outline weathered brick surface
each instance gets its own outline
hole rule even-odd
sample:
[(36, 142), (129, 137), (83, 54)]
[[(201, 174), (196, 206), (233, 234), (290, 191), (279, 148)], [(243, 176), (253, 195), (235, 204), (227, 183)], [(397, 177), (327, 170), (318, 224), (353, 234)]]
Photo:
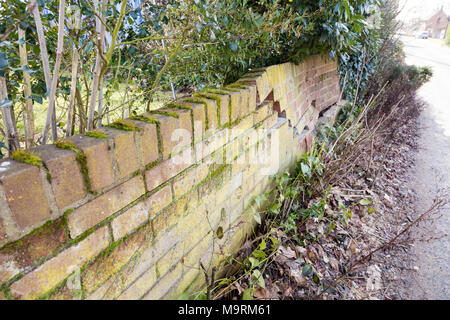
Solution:
[(228, 95), (224, 94), (219, 94), (213, 93), (215, 94), (208, 94), (219, 99), (220, 103), (218, 112), (219, 118), (219, 126), (222, 127), (226, 125), (229, 121), (229, 101), (230, 97)]
[(158, 139), (157, 134), (157, 129), (156, 124), (139, 121), (131, 120), (134, 125), (141, 129), (141, 130), (135, 133), (139, 136), (140, 144), (139, 150), (141, 155), (141, 163), (143, 167), (159, 159)]
[(142, 176), (137, 176), (118, 186), (93, 200), (78, 208), (68, 215), (68, 224), (71, 237), (74, 238), (86, 231), (100, 222), (104, 220), (117, 211), (135, 200), (145, 193), (145, 192)]
[(148, 201), (142, 201), (137, 204), (126, 211), (122, 214), (115, 218), (111, 223), (113, 234), (114, 239), (117, 240), (121, 238), (137, 228), (148, 220), (149, 212)]
[(234, 122), (240, 117), (241, 113), (241, 93), (238, 91), (228, 91), (231, 101), (229, 117), (229, 122)]
[(24, 229), (33, 226), (38, 226), (47, 220), (50, 216), (50, 209), (44, 189), (40, 172), (38, 167), (14, 161), (9, 159), (6, 159), (0, 162), (0, 182), (3, 186), (8, 205), (19, 228)]
[(193, 190), (181, 198), (171, 204), (152, 219), (153, 229), (155, 235), (159, 235), (161, 233), (169, 227), (173, 226), (178, 220), (182, 216), (190, 212), (198, 207), (198, 196), (196, 191)]
[(81, 135), (77, 135), (67, 139), (74, 143), (79, 149), (83, 151), (87, 159), (87, 166), (92, 190), (97, 191), (114, 183), (114, 174), (111, 157), (109, 153), (107, 140), (101, 139), (97, 139)]
[(186, 147), (191, 145), (193, 137), (193, 132), (191, 115), (190, 111), (185, 109), (171, 108), (171, 111), (178, 115), (178, 127), (180, 130), (175, 137), (176, 146), (172, 152), (172, 154), (177, 154)]
[(172, 135), (179, 125), (177, 118), (158, 114), (152, 114), (151, 117), (152, 118), (159, 122), (159, 127), (161, 139), (162, 147), (162, 154), (164, 159), (167, 159), (172, 152), (174, 147), (177, 143), (174, 138), (172, 140)]
[(67, 277), (78, 268), (98, 254), (108, 246), (109, 242), (109, 236), (107, 228), (103, 227), (96, 231), (78, 244), (67, 249), (41, 266), (25, 275), (24, 277), (11, 285), (10, 290), (13, 297), (21, 299), (35, 299), (46, 293)]
[[(235, 252), (255, 224), (251, 214), (255, 196), (275, 188), (270, 175), (290, 167), (310, 147), (319, 112), (337, 101), (339, 97), (339, 78), (336, 73), (337, 62), (315, 56), (298, 65), (288, 63), (252, 70), (230, 87), (226, 94), (206, 92), (194, 96), (206, 103), (181, 101), (145, 115), (151, 118), (150, 122), (132, 121), (140, 130), (131, 132), (105, 128), (108, 140), (76, 135), (68, 139), (86, 154), (92, 194), (86, 195), (83, 176), (74, 152), (49, 146), (37, 147), (36, 151), (50, 172), (49, 185), (45, 178), (46, 170), (8, 160), (0, 161), (0, 247), (9, 241), (16, 241), (0, 249), (0, 285), (6, 282), (14, 298), (37, 298), (52, 290), (49, 299), (79, 299), (79, 294), (70, 287), (77, 268), (82, 267), (81, 277), (82, 287), (87, 299), (159, 299), (176, 298), (185, 290), (198, 290), (205, 281), (197, 261), (202, 260), (208, 269), (221, 263), (226, 255)], [(66, 212), (65, 216), (27, 235), (34, 228), (55, 217), (68, 207), (76, 210)], [(181, 141), (175, 129), (182, 129), (189, 137)], [(333, 123), (335, 115), (327, 115), (319, 121)], [(224, 230), (223, 237), (216, 238), (219, 225)], [(54, 288), (72, 274), (65, 286)], [(132, 174), (145, 169), (144, 176)], [(50, 207), (58, 211), (51, 214)], [(256, 210), (264, 210), (263, 205)]]
[(216, 101), (212, 99), (201, 99), (207, 103), (207, 108), (206, 112), (208, 121), (208, 130), (212, 130), (212, 132), (220, 126), (219, 120), (218, 107)]
[[(83, 288), (88, 296), (89, 295), (102, 285), (105, 283), (107, 287), (112, 286), (113, 282), (119, 283), (121, 279), (126, 277), (133, 264), (138, 258), (139, 249), (142, 249), (145, 244), (151, 242), (151, 238), (152, 234), (151, 225), (147, 224), (134, 234), (127, 238), (116, 247), (100, 257), (84, 269), (81, 275)], [(102, 290), (102, 295), (109, 291), (111, 295), (114, 291), (114, 288)], [(108, 279), (114, 280), (109, 282)], [(127, 265), (130, 269), (126, 269)]]
[(193, 140), (194, 142), (199, 141), (202, 139), (205, 133), (206, 129), (206, 112), (205, 107), (204, 105), (200, 103), (184, 102), (184, 106), (185, 105), (190, 108), (192, 114), (193, 124), (194, 122)]
[(0, 285), (9, 280), (20, 272), (23, 272), (34, 266), (38, 265), (50, 257), (67, 242), (68, 238), (66, 232), (64, 222), (62, 218), (45, 225), (36, 231), (11, 244), (0, 250)]
[(127, 131), (119, 130), (108, 128), (104, 128), (103, 130), (112, 142), (114, 151), (114, 155), (117, 165), (119, 180), (131, 174), (139, 169), (139, 165), (138, 161), (137, 152), (133, 131)]
[(167, 206), (172, 200), (172, 192), (169, 184), (165, 186), (153, 194), (146, 200), (150, 215), (153, 216)]
[(185, 193), (198, 184), (204, 179), (205, 179), (209, 172), (208, 168), (209, 168), (207, 164), (202, 164), (190, 170), (184, 175), (174, 181), (173, 185), (174, 193), (174, 197), (178, 198), (185, 194)]
[(61, 209), (72, 204), (81, 199), (86, 195), (86, 190), (81, 172), (80, 166), (76, 159), (76, 153), (69, 150), (59, 149), (52, 145), (47, 145), (43, 146), (35, 147), (34, 151), (41, 159), (44, 163), (49, 171), (51, 178), (51, 185), (58, 207)]

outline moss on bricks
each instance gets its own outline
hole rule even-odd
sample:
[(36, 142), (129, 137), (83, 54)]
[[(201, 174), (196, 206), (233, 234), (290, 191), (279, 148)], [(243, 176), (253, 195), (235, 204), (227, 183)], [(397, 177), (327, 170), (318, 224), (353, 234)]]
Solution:
[(160, 156), (162, 156), (163, 152), (162, 145), (162, 141), (160, 129), (160, 125), (158, 121), (158, 120), (155, 119), (146, 115), (136, 115), (131, 117), (130, 116), (130, 120), (140, 121), (148, 123), (155, 124), (157, 128), (158, 149)]
[(166, 104), (165, 107), (179, 109), (183, 109), (189, 110), (193, 109), (189, 106), (177, 103), (174, 103), (173, 102)]
[(102, 139), (107, 139), (107, 137), (104, 131), (100, 130), (96, 129), (98, 130), (93, 130), (85, 133), (85, 135), (90, 137)]
[[(197, 92), (193, 94), (194, 98), (202, 98), (211, 99), (215, 101), (217, 106), (217, 118), (219, 122), (220, 125), (221, 121), (221, 100), (218, 96), (214, 94)], [(225, 93), (223, 94), (227, 95), (229, 94)]]
[(26, 150), (17, 150), (12, 153), (11, 158), (12, 159), (16, 161), (29, 164), (35, 166), (39, 167), (43, 167), (43, 163), (41, 159), (37, 156), (31, 152)]
[(204, 107), (205, 112), (206, 116), (206, 129), (209, 129), (208, 111), (207, 105), (208, 106), (206, 102), (198, 98), (194, 97), (193, 98), (189, 98), (182, 100), (189, 103), (200, 104), (202, 104)]
[(221, 89), (206, 89), (206, 92), (209, 93), (217, 94), (222, 95), (228, 95), (230, 94), (226, 91)]
[(88, 171), (87, 164), (87, 160), (86, 156), (83, 151), (76, 147), (72, 142), (65, 140), (59, 140), (55, 142), (55, 146), (58, 148), (75, 151), (76, 155), (76, 161), (79, 163), (81, 172), (83, 179), (84, 185), (87, 192), (94, 193), (94, 191), (92, 191), (91, 183)]
[(171, 117), (178, 118), (179, 118), (179, 115), (177, 113), (166, 110), (163, 110), (159, 109), (157, 110), (153, 110), (149, 112), (152, 114), (158, 114)]
[(131, 117), (130, 116), (130, 120), (140, 121), (154, 124), (159, 125), (158, 121), (157, 120), (145, 115), (136, 115)]
[(229, 88), (246, 89), (248, 88), (241, 83), (234, 83), (229, 85), (225, 88), (231, 89)]
[(108, 125), (108, 127), (114, 128), (119, 130), (130, 131), (140, 131), (141, 129), (135, 126), (131, 121), (123, 119), (120, 119)]

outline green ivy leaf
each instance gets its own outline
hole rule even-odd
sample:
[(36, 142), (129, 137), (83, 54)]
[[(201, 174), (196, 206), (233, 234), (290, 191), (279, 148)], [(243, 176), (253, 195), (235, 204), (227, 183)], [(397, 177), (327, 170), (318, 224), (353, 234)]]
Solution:
[(256, 281), (257, 283), (260, 287), (265, 288), (265, 282), (263, 277), (261, 273), (258, 269), (255, 269), (252, 274), (252, 276)]
[(359, 204), (363, 205), (367, 205), (372, 204), (372, 201), (368, 199), (361, 199), (359, 202)]

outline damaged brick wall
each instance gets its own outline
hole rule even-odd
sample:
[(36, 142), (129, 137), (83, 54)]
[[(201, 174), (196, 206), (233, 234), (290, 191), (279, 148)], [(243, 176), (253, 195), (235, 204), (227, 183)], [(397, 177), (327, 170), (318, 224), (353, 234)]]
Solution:
[(104, 126), (98, 135), (76, 135), (54, 145), (40, 146), (30, 150), (42, 160), (42, 167), (5, 159), (0, 162), (0, 299), (113, 299), (149, 299), (174, 298), (186, 291), (195, 292), (205, 283), (199, 264), (200, 260), (207, 269), (217, 264), (228, 254), (235, 252), (255, 224), (252, 214), (255, 203), (252, 198), (272, 188), (270, 176), (289, 167), (310, 147), (313, 132), (320, 112), (337, 103), (340, 95), (336, 61), (314, 56), (299, 65), (288, 63), (252, 70), (235, 83), (224, 88), (203, 92), (169, 104), (158, 110), (128, 120), (124, 131)]

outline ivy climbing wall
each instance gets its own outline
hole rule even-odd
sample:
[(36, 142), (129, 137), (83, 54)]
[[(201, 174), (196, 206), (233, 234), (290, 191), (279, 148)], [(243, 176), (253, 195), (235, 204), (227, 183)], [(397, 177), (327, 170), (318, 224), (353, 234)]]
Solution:
[(152, 299), (175, 298), (186, 292), (197, 292), (205, 284), (200, 262), (209, 270), (214, 266), (220, 268), (221, 262), (238, 249), (258, 220), (254, 214), (259, 209), (254, 197), (272, 189), (271, 176), (291, 166), (311, 145), (314, 130), (319, 118), (332, 121), (339, 107), (339, 81), (336, 61), (313, 55), (302, 64), (287, 63), (249, 71), (243, 78), (230, 86), (195, 93), (190, 97), (173, 102), (158, 110), (116, 122), (93, 132), (64, 139), (53, 145), (40, 146), (26, 152), (34, 157), (17, 157), (0, 161), (0, 299)]

